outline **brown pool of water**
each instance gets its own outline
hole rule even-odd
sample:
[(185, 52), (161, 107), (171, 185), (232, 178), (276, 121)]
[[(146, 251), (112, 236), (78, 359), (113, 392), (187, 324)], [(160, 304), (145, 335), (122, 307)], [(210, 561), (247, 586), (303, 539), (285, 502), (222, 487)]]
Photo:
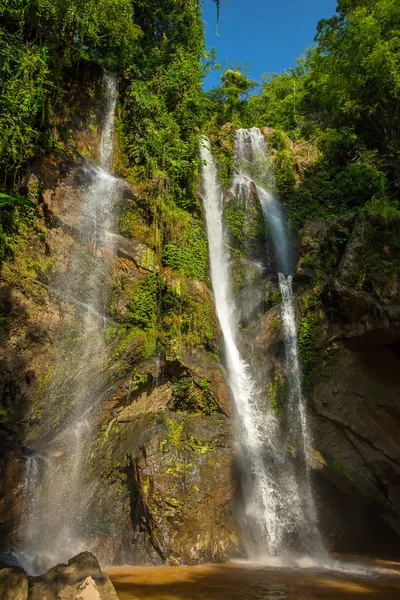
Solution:
[(330, 600), (370, 599), (383, 600), (400, 600), (400, 573), (398, 564), (371, 560), (362, 563), (366, 570), (364, 574), (355, 574), (350, 572), (323, 569), (299, 568), (294, 569), (258, 566), (245, 563), (231, 563), (215, 565), (169, 567), (139, 567), (125, 566), (108, 568), (107, 571), (117, 591), (120, 600), (313, 600), (321, 599)]

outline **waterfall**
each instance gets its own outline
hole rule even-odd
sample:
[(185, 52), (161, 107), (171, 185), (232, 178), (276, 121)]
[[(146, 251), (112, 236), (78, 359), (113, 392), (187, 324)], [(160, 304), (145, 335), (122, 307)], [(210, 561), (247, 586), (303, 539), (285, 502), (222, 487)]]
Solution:
[(298, 534), (299, 523), (303, 523), (304, 518), (299, 490), (285, 447), (280, 441), (278, 420), (269, 408), (256, 384), (250, 367), (241, 354), (237, 339), (238, 324), (235, 304), (230, 285), (230, 268), (223, 219), (223, 194), (218, 182), (217, 171), (208, 139), (201, 142), (202, 176), (202, 196), (205, 213), (209, 250), (211, 277), (217, 314), (223, 334), (228, 381), (234, 403), (237, 457), (240, 468), (244, 501), (243, 520), (244, 539), (249, 557), (259, 560), (271, 555), (281, 555), (289, 545), (289, 540)]
[(258, 128), (253, 128), (249, 130), (240, 129), (236, 131), (235, 142), (235, 158), (233, 183), (232, 187), (236, 191), (236, 195), (243, 198), (249, 198), (254, 189), (260, 201), (265, 221), (268, 225), (269, 231), (273, 246), (274, 260), (276, 270), (287, 275), (291, 270), (290, 256), (288, 249), (287, 234), (280, 204), (275, 196), (275, 182), (272, 162), (266, 147), (264, 136)]
[(60, 363), (54, 366), (56, 384), (46, 399), (44, 414), (38, 425), (41, 434), (34, 439), (31, 446), (33, 454), (27, 458), (25, 485), (25, 507), (19, 551), (31, 562), (30, 571), (40, 572), (60, 561), (64, 561), (88, 547), (86, 481), (88, 468), (87, 457), (97, 423), (98, 411), (108, 389), (103, 367), (107, 358), (103, 339), (109, 275), (112, 264), (112, 236), (108, 235), (115, 221), (115, 205), (119, 196), (119, 182), (111, 174), (113, 154), (114, 120), (117, 86), (115, 75), (105, 72), (103, 82), (104, 94), (99, 166), (88, 163), (84, 170), (84, 177), (87, 183), (83, 200), (76, 241), (72, 248), (67, 272), (56, 279), (52, 286), (56, 297), (68, 303), (72, 299), (75, 312), (65, 335), (60, 334), (59, 347)]
[(272, 161), (264, 137), (259, 129), (255, 127), (249, 130), (240, 129), (236, 131), (235, 144), (235, 173), (233, 181), (233, 187), (238, 198), (249, 197), (254, 189), (260, 201), (268, 235), (272, 242), (275, 267), (279, 275), (279, 286), (282, 298), (281, 313), (285, 345), (285, 353), (289, 371), (288, 377), (289, 389), (287, 402), (285, 408), (285, 421), (289, 442), (295, 447), (296, 461), (301, 467), (300, 474), (294, 470), (290, 476), (292, 466), (288, 465), (288, 477), (292, 479), (294, 494), (290, 501), (297, 503), (296, 511), (300, 519), (298, 526), (298, 544), (309, 553), (323, 555), (324, 549), (318, 526), (317, 512), (311, 484), (309, 451), (311, 439), (306, 407), (301, 381), (301, 369), (297, 339), (296, 306), (292, 288), (292, 278), (290, 274), (292, 269), (290, 251), (285, 222), (280, 204), (276, 197), (276, 189)]
[(295, 443), (300, 465), (303, 466), (303, 476), (301, 482), (305, 521), (303, 525), (303, 533), (308, 541), (308, 545), (312, 550), (312, 554), (324, 557), (325, 553), (324, 545), (318, 526), (318, 517), (312, 487), (310, 465), (311, 458), (310, 453), (311, 436), (308, 421), (306, 404), (302, 389), (301, 378), (301, 369), (298, 344), (298, 334), (296, 320), (295, 299), (293, 293), (291, 276), (286, 277), (279, 273), (279, 283), (282, 299), (282, 318), (286, 359), (290, 369), (289, 380), (289, 391), (286, 409), (286, 418), (289, 430), (289, 437)]

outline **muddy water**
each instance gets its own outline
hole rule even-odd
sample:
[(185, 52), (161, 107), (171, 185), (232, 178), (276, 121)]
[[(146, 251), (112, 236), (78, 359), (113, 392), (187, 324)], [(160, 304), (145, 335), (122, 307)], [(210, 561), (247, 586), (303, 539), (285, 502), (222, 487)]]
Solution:
[(325, 569), (299, 568), (293, 569), (253, 566), (243, 563), (233, 563), (192, 567), (183, 566), (179, 567), (114, 567), (107, 570), (121, 600), (315, 600), (319, 599), (332, 600), (368, 599), (387, 600), (400, 600), (400, 576), (399, 565), (382, 561), (363, 561), (362, 566), (354, 566), (354, 559), (345, 569), (342, 563), (336, 563), (335, 568)]

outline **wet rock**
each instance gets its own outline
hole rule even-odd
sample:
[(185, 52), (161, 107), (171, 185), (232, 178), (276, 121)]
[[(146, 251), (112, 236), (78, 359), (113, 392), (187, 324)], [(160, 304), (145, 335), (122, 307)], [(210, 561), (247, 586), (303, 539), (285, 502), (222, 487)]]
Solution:
[(30, 578), (29, 592), (29, 600), (50, 600), (54, 599), (63, 600), (118, 600), (118, 597), (110, 580), (106, 574), (102, 573), (98, 562), (95, 556), (88, 552), (84, 552), (68, 560), (68, 565), (62, 564), (57, 565), (39, 577), (34, 577)]
[[(299, 327), (305, 317), (312, 320), (314, 341), (311, 349), (314, 365), (308, 376), (307, 394), (312, 421), (313, 443), (327, 462), (322, 469), (316, 470), (316, 489), (320, 504), (322, 526), (332, 549), (355, 552), (369, 551), (394, 553), (398, 538), (400, 463), (400, 361), (397, 349), (400, 337), (400, 308), (397, 301), (400, 296), (399, 224), (395, 221), (383, 221), (374, 215), (364, 213), (328, 223), (318, 221), (307, 224), (302, 233), (297, 276), (301, 274), (304, 262), (314, 260), (315, 279), (303, 288), (299, 295)], [(271, 345), (271, 336), (266, 340)]]
[(0, 600), (27, 600), (28, 596), (28, 579), (23, 569), (15, 568), (5, 568), (0, 570)]
[(118, 256), (134, 263), (137, 268), (145, 271), (154, 272), (159, 272), (161, 268), (161, 264), (155, 253), (146, 245), (116, 234), (115, 239), (116, 249)]
[[(135, 416), (123, 410), (118, 417), (118, 433), (111, 433), (107, 436), (96, 459), (105, 479), (96, 486), (90, 501), (91, 528), (101, 523), (102, 532), (94, 541), (93, 551), (100, 556), (105, 547), (114, 555), (114, 562), (131, 562), (145, 564), (214, 562), (228, 559), (239, 548), (232, 513), (233, 488), (231, 435), (228, 420), (223, 414), (193, 415), (172, 412), (165, 407), (164, 412), (142, 413)], [(117, 430), (111, 422), (110, 432)], [(113, 514), (108, 510), (111, 502), (113, 506)]]
[(100, 600), (100, 595), (94, 580), (90, 576), (81, 581), (71, 586), (67, 586), (60, 591), (57, 596), (58, 600)]

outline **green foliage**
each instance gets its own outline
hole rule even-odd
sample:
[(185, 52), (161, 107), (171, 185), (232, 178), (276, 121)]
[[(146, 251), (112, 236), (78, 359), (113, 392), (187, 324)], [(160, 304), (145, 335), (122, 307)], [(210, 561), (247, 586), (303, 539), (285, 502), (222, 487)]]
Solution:
[(4, 259), (12, 256), (17, 246), (17, 235), (19, 231), (20, 219), (20, 211), (12, 206), (8, 206), (0, 209), (0, 265)]
[(207, 93), (208, 101), (207, 110), (209, 114), (210, 124), (220, 126), (228, 122), (233, 122), (237, 126), (246, 125), (246, 115), (250, 91), (256, 86), (256, 82), (249, 80), (246, 75), (238, 69), (227, 69), (221, 77), (221, 85), (214, 87)]
[(104, 67), (116, 69), (134, 54), (134, 45), (142, 32), (132, 19), (133, 9), (132, 0), (9, 0), (0, 6), (2, 29), (0, 36), (0, 169), (5, 177), (36, 154), (50, 149), (53, 120), (52, 107), (64, 89), (72, 67), (76, 67), (85, 62), (92, 61)]
[(230, 232), (238, 242), (243, 242), (245, 238), (246, 214), (244, 207), (236, 203), (230, 203), (224, 212), (224, 220), (226, 225)]
[(279, 287), (277, 287), (265, 300), (265, 302), (268, 308), (271, 308), (280, 304), (282, 300), (281, 293)]
[(36, 206), (34, 203), (24, 198), (18, 197), (14, 197), (4, 193), (0, 193), (0, 207), (2, 206), (11, 204), (12, 205), (18, 205), (18, 204), (27, 206), (31, 208), (35, 208)]
[(234, 150), (235, 128), (232, 123), (228, 123), (221, 127), (218, 125), (212, 125), (212, 121), (207, 128), (211, 135), (210, 135), (212, 151), (214, 158), (218, 165), (218, 176), (220, 184), (224, 189), (228, 189), (231, 184), (232, 172), (234, 161)]
[(296, 61), (295, 66), (281, 74), (265, 74), (260, 94), (247, 95), (244, 76), (239, 72), (234, 78), (229, 70), (221, 86), (209, 94), (212, 109), (211, 130), (213, 124), (233, 120), (236, 126), (266, 126), (277, 130), (268, 134), (274, 157), (278, 192), (287, 205), (290, 221), (299, 228), (309, 219), (320, 217), (328, 220), (336, 218), (350, 210), (373, 204), (390, 214), (390, 204), (396, 209), (400, 198), (400, 118), (398, 108), (400, 93), (400, 48), (398, 41), (400, 34), (400, 7), (397, 0), (339, 0), (336, 17), (319, 22), (316, 40), (317, 44)]
[(197, 226), (192, 226), (188, 230), (183, 243), (181, 246), (175, 243), (169, 243), (164, 248), (162, 256), (163, 264), (170, 267), (179, 272), (195, 279), (204, 280), (208, 261), (208, 251), (207, 242), (203, 230)]
[(165, 344), (174, 344), (178, 347), (183, 345), (190, 349), (201, 347), (208, 347), (214, 335), (214, 325), (212, 316), (209, 307), (202, 302), (201, 298), (189, 294), (181, 289), (177, 288), (175, 289), (169, 289), (164, 292), (162, 299), (162, 316), (163, 340)]
[(296, 180), (292, 157), (289, 151), (285, 149), (281, 149), (277, 154), (275, 158), (275, 166), (276, 182), (277, 188), (281, 196), (287, 199), (294, 191)]
[(317, 252), (311, 252), (301, 258), (300, 263), (301, 267), (309, 268), (315, 270), (313, 269), (318, 269), (320, 265), (320, 257), (319, 257)]
[(330, 464), (330, 465), (335, 471), (344, 476), (351, 481), (353, 478), (350, 472), (345, 466), (342, 462), (337, 459), (333, 459)]
[(129, 305), (129, 311), (130, 309), (128, 320), (134, 325), (145, 330), (155, 330), (157, 325), (158, 305), (159, 281), (156, 274), (151, 273), (140, 283), (139, 287)]
[(197, 385), (190, 376), (186, 375), (175, 381), (173, 388), (173, 408), (176, 410), (180, 410), (205, 414), (211, 414), (218, 411), (218, 404), (214, 396), (210, 390), (208, 382), (203, 380)]
[(134, 368), (131, 374), (130, 385), (130, 392), (133, 392), (139, 389), (147, 383), (149, 377), (147, 373), (143, 373)]
[(197, 129), (202, 120), (203, 104), (201, 88), (202, 71), (200, 62), (204, 51), (203, 28), (198, 0), (187, 0), (180, 2), (173, 0), (136, 0), (135, 21), (141, 28), (144, 34), (137, 46), (135, 58), (126, 70), (127, 82), (123, 97), (121, 141), (132, 178), (151, 181), (160, 190), (174, 200), (177, 205), (185, 209), (196, 210), (197, 204), (194, 193), (199, 165)]
[(285, 407), (285, 402), (287, 398), (288, 390), (288, 380), (279, 376), (275, 376), (272, 382), (270, 382), (268, 390), (268, 401), (270, 406), (272, 410), (276, 416), (283, 416)]
[(288, 140), (285, 134), (280, 130), (275, 130), (271, 136), (269, 138), (269, 143), (271, 147), (279, 151), (289, 150), (288, 149)]
[(305, 383), (308, 383), (316, 362), (317, 357), (315, 343), (315, 325), (312, 316), (306, 315), (301, 322), (299, 332), (299, 349), (302, 371)]

